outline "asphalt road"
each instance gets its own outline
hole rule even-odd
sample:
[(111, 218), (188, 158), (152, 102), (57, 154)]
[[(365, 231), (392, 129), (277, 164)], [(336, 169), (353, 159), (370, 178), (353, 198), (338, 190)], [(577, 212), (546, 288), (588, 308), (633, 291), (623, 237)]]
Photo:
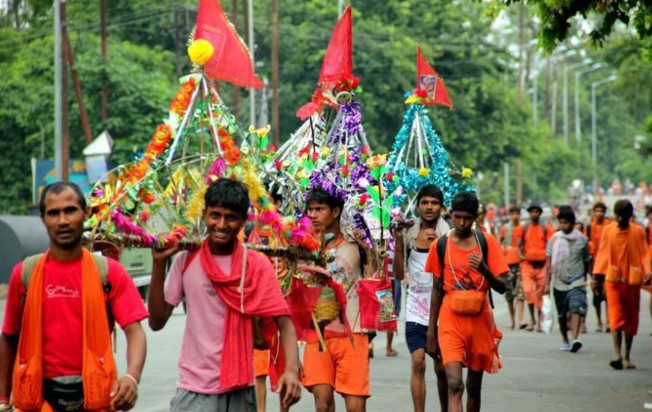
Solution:
[[(505, 334), (501, 347), (504, 367), (498, 375), (485, 375), (483, 390), (483, 411), (643, 411), (645, 402), (652, 403), (652, 324), (649, 313), (650, 294), (643, 291), (641, 309), (641, 327), (635, 340), (632, 359), (639, 367), (632, 371), (614, 371), (607, 365), (613, 353), (610, 334), (595, 333), (595, 318), (592, 310), (588, 318), (589, 333), (582, 335), (584, 346), (577, 354), (559, 351), (560, 338), (556, 324), (551, 335), (547, 336), (541, 333), (504, 330), (508, 320), (507, 309), (503, 299), (497, 298), (495, 314), (497, 322)], [(142, 380), (139, 400), (135, 410), (145, 412), (162, 412), (168, 410), (169, 401), (174, 394), (177, 375), (176, 367), (185, 319), (183, 312), (178, 309), (163, 331), (153, 333), (145, 324), (148, 340), (148, 357)], [(410, 358), (406, 347), (402, 324), (395, 344), (400, 356), (393, 358), (384, 357), (385, 336), (381, 333), (375, 341), (376, 357), (371, 360), (371, 397), (368, 402), (368, 411), (410, 411), (412, 407), (409, 385), (410, 369)], [(429, 364), (427, 403), (427, 411), (438, 411), (434, 375)], [(312, 396), (304, 390), (302, 400), (291, 410), (296, 411), (314, 411)], [(117, 349), (119, 370), (124, 371), (125, 349), (124, 337), (120, 333)], [(268, 393), (268, 411), (278, 411), (277, 394)], [(342, 399), (337, 395), (337, 410), (344, 411)]]

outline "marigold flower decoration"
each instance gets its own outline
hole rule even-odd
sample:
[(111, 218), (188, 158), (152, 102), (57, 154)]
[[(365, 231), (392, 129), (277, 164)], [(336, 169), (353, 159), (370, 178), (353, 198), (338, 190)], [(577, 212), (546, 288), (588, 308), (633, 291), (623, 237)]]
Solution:
[(196, 86), (196, 82), (194, 78), (190, 77), (181, 87), (179, 91), (171, 101), (169, 109), (180, 116), (184, 115), (189, 106), (191, 98)]
[(172, 137), (172, 132), (170, 128), (167, 124), (159, 124), (142, 158), (136, 163), (129, 167), (128, 172), (120, 179), (127, 183), (135, 184), (143, 179), (150, 167), (151, 162), (160, 156), (167, 147)]
[(212, 44), (208, 41), (204, 39), (198, 39), (194, 40), (187, 50), (190, 60), (195, 64), (199, 65), (203, 65), (210, 60), (214, 53), (214, 48)]
[(230, 133), (222, 126), (219, 127), (218, 134), (219, 138), (226, 162), (231, 166), (233, 166), (237, 164), (241, 156), (240, 152), (236, 146), (232, 138)]

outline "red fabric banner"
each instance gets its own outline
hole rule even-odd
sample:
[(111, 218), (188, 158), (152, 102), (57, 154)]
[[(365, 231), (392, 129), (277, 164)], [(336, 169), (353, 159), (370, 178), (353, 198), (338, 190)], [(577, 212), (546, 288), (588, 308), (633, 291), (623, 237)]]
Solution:
[(352, 72), (352, 12), (350, 4), (345, 10), (335, 27), (328, 47), (326, 51), (321, 70), (318, 83), (320, 84), (337, 83), (344, 79), (349, 79), (353, 77)]
[(444, 81), (439, 76), (431, 65), (427, 61), (422, 52), (420, 46), (417, 46), (417, 87), (418, 89), (427, 93), (427, 98), (424, 103), (426, 105), (441, 105), (446, 106), (452, 109), (453, 105), (448, 94)]
[(219, 0), (200, 0), (196, 24), (196, 29), (194, 39), (203, 39), (209, 41), (213, 46), (215, 51), (212, 57), (204, 66), (206, 75), (212, 79), (221, 80), (247, 87), (260, 88), (264, 87), (264, 83), (255, 75), (251, 58), (244, 43), (225, 14)]

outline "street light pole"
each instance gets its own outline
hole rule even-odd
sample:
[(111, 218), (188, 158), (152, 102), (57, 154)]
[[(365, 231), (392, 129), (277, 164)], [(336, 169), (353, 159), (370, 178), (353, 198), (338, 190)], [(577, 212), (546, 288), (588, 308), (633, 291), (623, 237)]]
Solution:
[(600, 86), (616, 80), (616, 75), (612, 75), (607, 78), (592, 83), (591, 86), (592, 122), (592, 173), (593, 177), (592, 186), (594, 193), (597, 193), (598, 178), (597, 173), (597, 126), (596, 111), (597, 107), (596, 96), (596, 88)]
[(589, 57), (582, 62), (570, 65), (564, 68), (563, 99), (563, 124), (564, 142), (567, 147), (569, 143), (569, 132), (568, 109), (569, 104), (568, 99), (568, 73), (573, 70), (577, 68), (591, 64), (592, 61)]
[(580, 108), (579, 94), (580, 78), (581, 76), (597, 70), (603, 67), (603, 63), (595, 63), (591, 68), (575, 73), (575, 93), (574, 100), (575, 102), (574, 106), (575, 114), (575, 126), (576, 142), (578, 145), (581, 144), (581, 131)]

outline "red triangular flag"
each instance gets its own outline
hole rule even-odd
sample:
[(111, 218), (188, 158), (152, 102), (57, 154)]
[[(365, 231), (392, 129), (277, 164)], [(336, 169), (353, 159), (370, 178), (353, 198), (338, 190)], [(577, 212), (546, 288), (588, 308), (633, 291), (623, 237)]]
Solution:
[(417, 87), (418, 89), (427, 93), (427, 98), (424, 104), (427, 105), (441, 105), (446, 106), (452, 109), (453, 105), (448, 94), (446, 87), (443, 80), (439, 76), (431, 65), (426, 60), (419, 45), (417, 47)]
[(196, 23), (195, 40), (202, 39), (209, 41), (213, 46), (215, 51), (213, 56), (204, 66), (205, 72), (208, 77), (229, 82), (246, 87), (260, 88), (264, 87), (264, 83), (255, 75), (251, 58), (245, 45), (226, 16), (219, 0), (200, 0)]
[(337, 83), (344, 79), (350, 79), (353, 77), (352, 72), (352, 13), (350, 4), (343, 13), (335, 27), (328, 47), (326, 51), (321, 70), (318, 83), (320, 84), (331, 83)]

